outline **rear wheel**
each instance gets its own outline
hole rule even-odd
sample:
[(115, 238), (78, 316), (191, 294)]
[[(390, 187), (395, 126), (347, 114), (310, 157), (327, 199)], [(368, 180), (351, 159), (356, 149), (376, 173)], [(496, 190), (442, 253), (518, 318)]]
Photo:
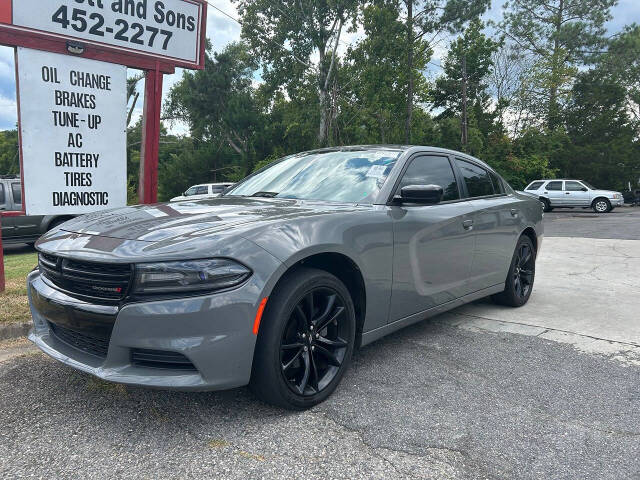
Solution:
[(348, 289), (334, 276), (321, 270), (303, 268), (296, 271), (283, 280), (269, 300), (261, 325), (255, 352), (250, 386), (255, 395), (269, 403), (289, 409), (305, 409), (324, 401), (336, 388), (349, 364), (355, 343), (355, 311)]
[(515, 307), (519, 307), (527, 303), (531, 294), (533, 288), (535, 276), (535, 267), (536, 253), (530, 238), (523, 234), (518, 241), (512, 260), (505, 284), (505, 290), (491, 297), (497, 303), (504, 305)]
[(611, 211), (612, 209), (610, 202), (605, 198), (598, 198), (593, 202), (592, 206), (593, 210), (597, 213), (607, 213)]

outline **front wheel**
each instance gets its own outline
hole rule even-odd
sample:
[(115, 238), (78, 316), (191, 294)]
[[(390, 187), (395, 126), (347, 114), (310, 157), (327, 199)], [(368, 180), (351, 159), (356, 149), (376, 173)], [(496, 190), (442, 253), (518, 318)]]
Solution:
[(289, 409), (307, 409), (323, 401), (337, 388), (349, 364), (354, 347), (356, 330), (355, 311), (351, 296), (343, 283), (334, 276), (324, 271), (308, 268), (302, 268), (287, 276), (269, 299), (261, 324), (254, 357), (250, 386), (255, 395), (266, 402)]
[(543, 211), (546, 212), (550, 212), (554, 209), (551, 206), (550, 201), (547, 199), (544, 198), (540, 200), (543, 205)]
[(599, 198), (594, 201), (592, 206), (593, 210), (597, 213), (607, 213), (611, 211), (612, 209), (610, 202), (607, 199), (603, 198)]
[(506, 281), (504, 291), (491, 297), (497, 303), (504, 305), (515, 307), (520, 307), (527, 303), (531, 294), (533, 288), (535, 276), (535, 267), (536, 253), (530, 238), (524, 235), (518, 240)]

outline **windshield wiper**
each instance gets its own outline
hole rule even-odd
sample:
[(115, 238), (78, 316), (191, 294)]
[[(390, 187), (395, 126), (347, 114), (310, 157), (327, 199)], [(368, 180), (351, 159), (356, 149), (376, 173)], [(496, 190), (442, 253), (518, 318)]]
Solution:
[(260, 191), (250, 195), (253, 197), (257, 197), (272, 198), (277, 196), (279, 192)]

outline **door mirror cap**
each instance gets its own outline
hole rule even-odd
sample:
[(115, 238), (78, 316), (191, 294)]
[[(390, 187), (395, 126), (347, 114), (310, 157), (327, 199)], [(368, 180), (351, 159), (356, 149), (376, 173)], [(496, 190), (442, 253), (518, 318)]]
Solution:
[(431, 185), (408, 185), (402, 188), (400, 192), (400, 199), (402, 202), (413, 203), (436, 204), (441, 202), (444, 192), (442, 186), (430, 184)]
[(581, 191), (586, 192), (588, 191), (588, 188), (584, 187), (583, 188), (582, 186)]

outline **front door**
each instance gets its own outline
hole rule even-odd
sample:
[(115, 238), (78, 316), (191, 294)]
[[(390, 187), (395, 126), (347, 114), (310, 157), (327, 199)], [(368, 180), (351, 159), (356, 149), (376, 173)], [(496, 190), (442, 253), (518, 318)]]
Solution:
[(400, 193), (401, 188), (408, 185), (440, 185), (444, 191), (442, 203), (434, 205), (406, 204), (389, 207), (394, 229), (393, 286), (389, 320), (393, 322), (451, 301), (468, 293), (468, 281), (474, 250), (473, 216), (472, 207), (467, 201), (461, 201), (461, 194), (448, 156), (422, 155), (412, 159), (407, 167), (397, 188), (396, 194)]
[[(30, 239), (38, 235), (41, 222), (42, 222), (43, 218), (42, 216), (34, 216), (22, 215), (17, 217), (13, 217), (14, 222), (13, 229), (14, 230), (13, 235), (16, 238)], [(11, 194), (13, 202), (13, 210), (22, 210), (22, 193), (21, 184), (18, 182), (11, 182)]]
[(543, 190), (543, 196), (549, 199), (550, 202), (553, 207), (560, 207), (566, 204), (564, 198), (563, 181), (549, 181)]
[(581, 183), (577, 181), (565, 181), (564, 193), (565, 193), (565, 205), (586, 207), (590, 206), (590, 193), (588, 189)]

